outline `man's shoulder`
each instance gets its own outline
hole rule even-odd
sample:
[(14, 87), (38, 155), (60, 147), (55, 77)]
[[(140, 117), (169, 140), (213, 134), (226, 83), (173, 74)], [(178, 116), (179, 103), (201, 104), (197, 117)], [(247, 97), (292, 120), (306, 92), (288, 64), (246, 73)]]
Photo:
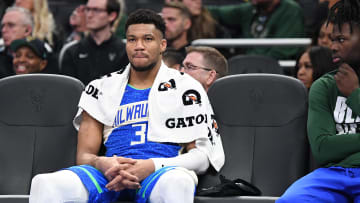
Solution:
[(318, 79), (321, 79), (322, 81), (329, 82), (335, 81), (334, 79), (334, 75), (338, 72), (337, 68), (336, 70), (333, 70), (325, 74)]
[(334, 79), (334, 75), (336, 74), (337, 70), (334, 70), (330, 72), (325, 74), (314, 82), (311, 87), (311, 89), (317, 90), (320, 89), (324, 89), (324, 88), (328, 89), (334, 87), (336, 87), (336, 83)]
[(125, 44), (121, 38), (115, 35), (111, 35), (113, 36), (110, 38), (108, 42), (106, 42), (107, 46), (110, 47), (116, 48), (116, 49), (125, 51)]
[(99, 78), (93, 80), (89, 83), (94, 83), (101, 84), (110, 82), (111, 83), (119, 81), (120, 78), (128, 77), (124, 74), (126, 67), (124, 67), (117, 71), (104, 75)]
[(60, 51), (59, 56), (59, 65), (61, 68), (61, 65), (64, 60), (68, 61), (69, 60), (74, 60), (69, 58), (71, 58), (75, 55), (77, 48), (79, 45), (79, 41), (72, 41), (65, 44)]
[(220, 9), (225, 12), (232, 12), (239, 11), (252, 10), (254, 8), (252, 4), (249, 2), (242, 2), (240, 3), (232, 4), (219, 6), (215, 5), (206, 6), (207, 9), (211, 11)]
[(125, 45), (124, 40), (118, 36), (113, 34), (110, 39), (112, 42), (117, 43), (124, 45)]
[(62, 52), (65, 53), (65, 52), (70, 53), (76, 52), (75, 51), (80, 45), (80, 41), (73, 41), (69, 42), (65, 44), (60, 52), (60, 56)]

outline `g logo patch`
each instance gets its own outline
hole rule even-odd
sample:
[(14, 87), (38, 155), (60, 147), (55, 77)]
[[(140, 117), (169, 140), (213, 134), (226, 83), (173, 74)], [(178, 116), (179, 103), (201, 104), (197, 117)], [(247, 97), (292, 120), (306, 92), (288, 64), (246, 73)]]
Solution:
[(167, 91), (169, 89), (174, 89), (176, 88), (176, 84), (174, 79), (170, 79), (168, 82), (164, 82), (160, 83), (158, 90), (159, 91)]
[(201, 104), (201, 97), (199, 93), (195, 90), (191, 90), (193, 89), (186, 91), (183, 95), (182, 97), (183, 103), (185, 106), (190, 105), (197, 104)]

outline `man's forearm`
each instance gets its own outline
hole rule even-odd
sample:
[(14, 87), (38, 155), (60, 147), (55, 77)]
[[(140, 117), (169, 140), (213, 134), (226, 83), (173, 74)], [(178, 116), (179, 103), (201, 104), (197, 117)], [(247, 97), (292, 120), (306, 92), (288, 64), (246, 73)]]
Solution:
[(209, 166), (209, 161), (207, 155), (202, 151), (196, 148), (192, 148), (194, 149), (189, 150), (189, 152), (180, 155), (176, 157), (170, 158), (152, 158), (153, 161), (155, 166), (155, 170), (157, 170), (163, 167), (168, 166), (178, 166), (183, 167), (196, 172), (194, 173), (200, 174), (205, 173), (207, 169)]
[(79, 155), (77, 155), (77, 165), (85, 165), (83, 164), (94, 166), (92, 167), (98, 168), (96, 167), (96, 163), (99, 159), (99, 157), (97, 155), (88, 153), (83, 153)]

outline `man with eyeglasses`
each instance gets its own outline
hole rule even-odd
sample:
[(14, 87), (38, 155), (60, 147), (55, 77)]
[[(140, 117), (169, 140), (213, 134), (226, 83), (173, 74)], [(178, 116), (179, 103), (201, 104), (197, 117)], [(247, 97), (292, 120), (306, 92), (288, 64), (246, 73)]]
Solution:
[(187, 53), (186, 57), (183, 62), (182, 71), (190, 75), (194, 78), (201, 83), (205, 90), (207, 91), (208, 89), (213, 83), (217, 79), (227, 75), (228, 70), (228, 66), (226, 58), (217, 50), (215, 48), (202, 46), (190, 46), (186, 48)]
[(27, 10), (23, 8), (19, 7), (9, 7), (5, 12), (1, 22), (1, 27), (2, 39), (0, 40), (3, 44), (0, 47), (0, 78), (6, 77), (15, 74), (12, 67), (12, 61), (13, 59), (11, 51), (9, 47), (12, 41), (30, 36), (31, 36), (33, 27), (33, 19), (31, 13)]
[(128, 63), (128, 59), (125, 50), (125, 45), (120, 38), (117, 37), (112, 33), (111, 28), (114, 22), (118, 17), (120, 9), (120, 3), (116, 0), (89, 0), (85, 8), (86, 26), (87, 30), (90, 32), (88, 36), (79, 41), (75, 41), (65, 45), (60, 54), (59, 59), (60, 69), (63, 74), (77, 78), (86, 85), (92, 80), (125, 67)]

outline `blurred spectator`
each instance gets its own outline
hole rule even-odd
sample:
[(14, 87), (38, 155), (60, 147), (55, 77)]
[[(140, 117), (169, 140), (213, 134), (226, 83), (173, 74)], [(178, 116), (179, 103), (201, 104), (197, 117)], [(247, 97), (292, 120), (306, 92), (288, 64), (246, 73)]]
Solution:
[(184, 59), (183, 54), (170, 47), (168, 47), (162, 55), (162, 58), (164, 62), (168, 67), (173, 68), (177, 70), (180, 70), (182, 62)]
[(52, 67), (48, 66), (48, 53), (45, 47), (45, 43), (37, 38), (28, 37), (27, 38), (15, 40), (11, 44), (11, 49), (14, 53), (13, 64), (13, 68), (16, 74), (42, 73), (51, 73), (55, 74), (58, 73), (57, 69), (51, 69)]
[(190, 46), (186, 48), (187, 53), (186, 57), (183, 62), (182, 71), (190, 75), (194, 78), (201, 83), (205, 90), (207, 91), (208, 89), (213, 83), (217, 79), (227, 75), (228, 71), (228, 64), (226, 58), (217, 50), (215, 48), (202, 46)]
[(86, 26), (90, 34), (78, 42), (67, 44), (60, 53), (59, 61), (61, 70), (62, 73), (77, 78), (87, 85), (90, 81), (125, 67), (128, 63), (128, 59), (125, 50), (125, 45), (121, 39), (112, 34), (111, 29), (114, 22), (119, 14), (120, 6), (117, 0), (89, 0), (85, 8)]
[[(302, 10), (296, 2), (292, 0), (251, 0), (251, 2), (225, 6), (215, 7), (207, 7), (215, 19), (221, 24), (240, 31), (240, 33), (233, 37), (250, 38), (293, 38), (304, 37), (304, 29), (303, 14)], [(271, 47), (259, 47), (246, 49), (246, 54), (265, 55), (278, 59), (290, 59), (295, 58), (297, 54), (301, 51), (301, 48), (294, 47), (288, 48), (275, 46)]]
[(190, 44), (188, 37), (188, 33), (190, 29), (191, 25), (191, 15), (189, 11), (182, 3), (178, 2), (168, 2), (170, 3), (165, 3), (162, 9), (162, 18), (164, 19), (166, 26), (166, 30), (165, 37), (168, 43), (168, 47), (171, 47), (183, 54), (184, 58), (186, 54), (185, 47)]
[(125, 39), (126, 37), (125, 28), (125, 24), (127, 19), (126, 10), (126, 5), (124, 0), (118, 0), (118, 1), (120, 5), (120, 12), (118, 16), (118, 17), (114, 23), (112, 27), (112, 31), (116, 34), (116, 36), (120, 37), (121, 39)]
[[(190, 34), (189, 37), (190, 41), (203, 38), (229, 38), (231, 37), (229, 32), (214, 19), (209, 12), (204, 6), (203, 8), (202, 0), (177, 0), (179, 1), (184, 3), (184, 4), (189, 10), (192, 16), (192, 26), (190, 30)], [(165, 0), (168, 1), (175, 1), (173, 0)]]
[(86, 31), (86, 24), (85, 9), (85, 5), (79, 5), (79, 6), (75, 8), (75, 9), (72, 13), (69, 20), (69, 23), (72, 28), (72, 31), (68, 37), (67, 36), (66, 42), (70, 42), (75, 40), (77, 41), (81, 40), (84, 36), (84, 32)]
[(34, 24), (32, 36), (41, 40), (45, 41), (50, 44), (56, 54), (60, 50), (63, 44), (63, 37), (61, 33), (61, 30), (57, 30), (53, 16), (49, 9), (47, 0), (15, 0), (15, 6), (23, 7), (27, 9), (33, 14)]
[(314, 81), (321, 77), (323, 75), (335, 69), (335, 66), (332, 61), (332, 52), (329, 48), (325, 47), (317, 46), (308, 48), (304, 53), (303, 52), (297, 62), (295, 69), (296, 73), (296, 77), (304, 84), (306, 88), (310, 89), (310, 88)]
[(294, 0), (297, 2), (304, 12), (304, 29), (306, 36), (307, 37), (311, 37), (315, 28), (318, 22), (316, 17), (317, 13), (317, 10), (319, 6), (319, 1), (317, 0)]
[(6, 12), (2, 20), (1, 29), (5, 47), (9, 46), (13, 40), (23, 38), (31, 35), (33, 26), (33, 19), (31, 15), (28, 10), (20, 7), (9, 7), (6, 11)]
[[(13, 4), (14, 0), (3, 0), (1, 1), (0, 2), (0, 18), (1, 20), (4, 14), (6, 9)], [(0, 39), (2, 35), (1, 34), (0, 32)]]
[(330, 48), (331, 44), (331, 34), (333, 29), (333, 25), (331, 22), (327, 21), (328, 11), (329, 11), (328, 7), (329, 3), (327, 2), (323, 2), (319, 4), (319, 5), (316, 12), (315, 19), (317, 23), (316, 23), (314, 31), (312, 35), (312, 46), (316, 45), (323, 46)]
[(331, 42), (332, 44), (331, 37), (332, 32), (333, 28), (333, 24), (331, 22), (327, 23), (328, 22), (324, 21), (323, 22), (318, 30), (317, 35), (316, 33), (313, 37), (313, 45), (323, 46), (329, 48), (331, 48)]
[(21, 39), (32, 35), (33, 22), (31, 13), (26, 9), (19, 7), (10, 7), (6, 9), (5, 14), (2, 19), (1, 24), (1, 29), (4, 45), (0, 51), (0, 78), (1, 78), (15, 74), (12, 67), (12, 53), (9, 47), (12, 42), (17, 39)]

